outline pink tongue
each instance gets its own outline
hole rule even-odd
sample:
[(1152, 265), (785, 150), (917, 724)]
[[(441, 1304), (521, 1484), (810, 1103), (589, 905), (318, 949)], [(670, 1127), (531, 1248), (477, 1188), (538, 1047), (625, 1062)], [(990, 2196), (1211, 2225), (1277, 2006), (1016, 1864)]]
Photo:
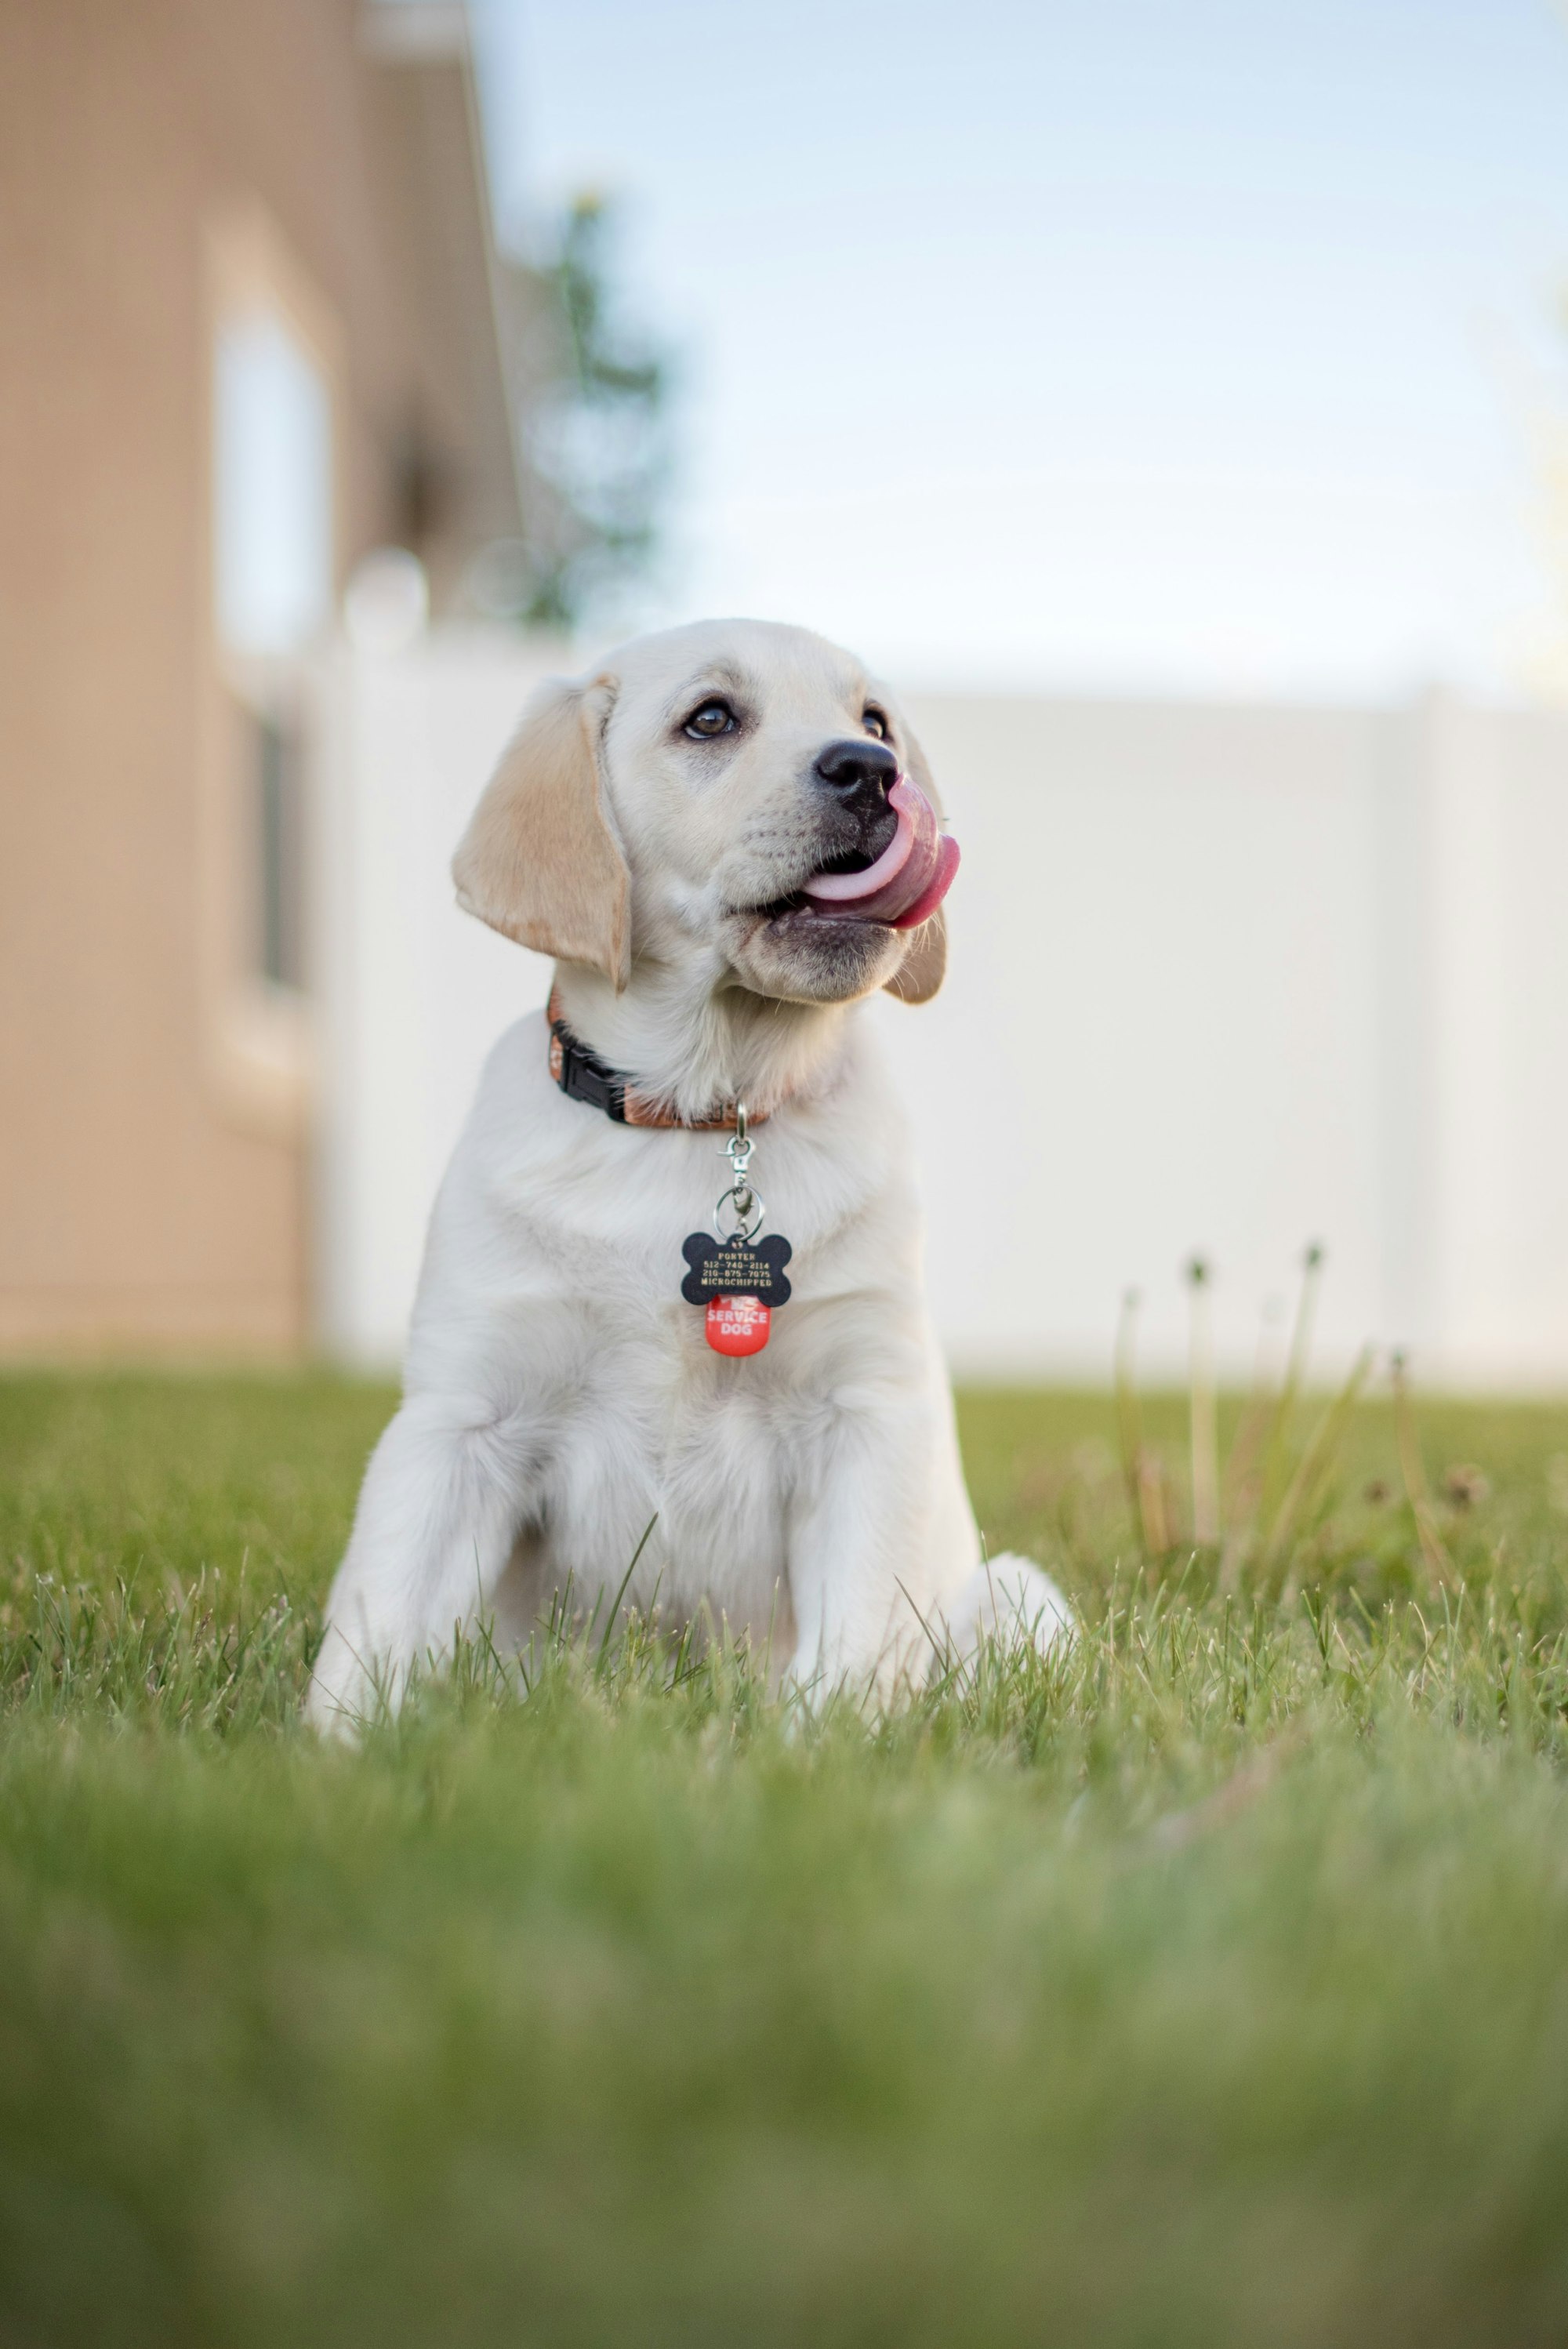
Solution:
[(935, 813), (925, 795), (906, 777), (901, 776), (889, 792), (889, 803), (897, 812), (898, 823), (892, 842), (868, 869), (850, 874), (820, 874), (804, 884), (804, 894), (831, 917), (878, 920), (896, 927), (912, 927), (931, 917), (946, 894), (959, 864), (957, 843), (940, 833)]

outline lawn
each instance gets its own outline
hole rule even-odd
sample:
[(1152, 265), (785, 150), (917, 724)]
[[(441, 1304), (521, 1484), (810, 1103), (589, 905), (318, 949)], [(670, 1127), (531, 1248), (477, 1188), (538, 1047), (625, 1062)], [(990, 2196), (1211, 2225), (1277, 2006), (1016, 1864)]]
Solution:
[[(813, 1725), (779, 1716), (741, 1659), (631, 1644), (542, 1654), (526, 1703), (499, 1700), (481, 1659), (356, 1751), (317, 1745), (297, 1722), (316, 1612), (389, 1392), (324, 1378), (59, 1377), (0, 1380), (0, 2342), (22, 2349), (285, 2349), (285, 2344), (1560, 2344), (1568, 2326), (1568, 1410), (1422, 1405), (1402, 1435), (1387, 1399), (1358, 1406), (1304, 1485), (1281, 1541), (1227, 1562), (1181, 1538), (1182, 1408), (1146, 1405), (1146, 1460), (1171, 1538), (1151, 1556), (1147, 1497), (1129, 1496), (1109, 1397), (1010, 1394), (965, 1400), (965, 1456), (992, 1547), (1026, 1547), (1057, 1570), (1082, 1610), (1082, 1638), (1050, 1665), (1003, 1661), (871, 1729), (841, 1708)], [(1273, 1474), (1279, 1487), (1322, 1406), (1308, 1400)]]

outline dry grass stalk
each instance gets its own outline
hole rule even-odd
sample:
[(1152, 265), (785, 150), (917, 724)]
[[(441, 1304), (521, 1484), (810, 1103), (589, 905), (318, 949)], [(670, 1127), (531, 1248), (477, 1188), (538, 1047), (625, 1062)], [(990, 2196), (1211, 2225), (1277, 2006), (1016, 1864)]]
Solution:
[(1222, 1587), (1225, 1587), (1225, 1568), (1235, 1563), (1261, 1497), (1264, 1442), (1272, 1422), (1273, 1397), (1268, 1361), (1270, 1328), (1281, 1310), (1277, 1305), (1265, 1310), (1251, 1387), (1224, 1464), (1221, 1492), (1221, 1522), (1227, 1527), (1225, 1557), (1222, 1564)]
[[(1284, 1497), (1264, 1555), (1263, 1568), (1265, 1574), (1273, 1570), (1318, 1496), (1374, 1362), (1376, 1350), (1369, 1344), (1363, 1349), (1345, 1383), (1326, 1412), (1305, 1449)], [(1300, 1556), (1293, 1563), (1282, 1592), (1282, 1604), (1293, 1599), (1300, 1584)]]
[(1191, 1476), (1192, 1538), (1199, 1547), (1217, 1547), (1221, 1536), (1219, 1451), (1210, 1298), (1210, 1269), (1204, 1258), (1195, 1256), (1190, 1262), (1187, 1274), (1191, 1300), (1190, 1427)]
[[(1191, 1305), (1190, 1410), (1191, 1536), (1196, 1546), (1218, 1550), (1217, 1587), (1222, 1594), (1235, 1590), (1254, 1556), (1260, 1580), (1266, 1583), (1288, 1562), (1281, 1597), (1288, 1602), (1301, 1588), (1304, 1560), (1291, 1552), (1320, 1512), (1336, 1458), (1377, 1357), (1367, 1345), (1298, 1454), (1293, 1452), (1290, 1431), (1305, 1389), (1324, 1249), (1315, 1242), (1304, 1251), (1302, 1288), (1284, 1370), (1277, 1392), (1270, 1396), (1263, 1343), (1254, 1383), (1222, 1472), (1219, 1454), (1208, 1264), (1195, 1256), (1186, 1268)], [(1168, 1556), (1179, 1538), (1175, 1497), (1162, 1465), (1144, 1441), (1136, 1378), (1135, 1325), (1140, 1296), (1130, 1289), (1124, 1296), (1117, 1342), (1116, 1387), (1123, 1474), (1130, 1512), (1149, 1557)], [(1405, 1408), (1400, 1454), (1428, 1566), (1446, 1580), (1451, 1572), (1425, 1491)]]
[(1287, 1481), (1288, 1432), (1305, 1378), (1325, 1252), (1320, 1243), (1313, 1242), (1304, 1251), (1302, 1285), (1285, 1371), (1267, 1436), (1260, 1504), (1264, 1516), (1276, 1510)]
[(1406, 1357), (1402, 1351), (1396, 1351), (1391, 1360), (1397, 1443), (1402, 1478), (1413, 1515), (1422, 1552), (1429, 1571), (1445, 1586), (1456, 1580), (1454, 1564), (1439, 1533), (1421, 1461), (1410, 1400)]

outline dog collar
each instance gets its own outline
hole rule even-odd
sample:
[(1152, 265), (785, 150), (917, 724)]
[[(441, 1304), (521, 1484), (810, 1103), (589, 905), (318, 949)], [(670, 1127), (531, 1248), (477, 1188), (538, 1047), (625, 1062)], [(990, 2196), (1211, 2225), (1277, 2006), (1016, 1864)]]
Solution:
[[(737, 1123), (736, 1104), (728, 1103), (708, 1118), (686, 1119), (673, 1114), (637, 1089), (633, 1080), (614, 1070), (571, 1031), (562, 1012), (558, 992), (552, 988), (546, 1013), (550, 1028), (549, 1067), (553, 1079), (564, 1094), (601, 1110), (613, 1122), (646, 1128), (716, 1131), (733, 1129)], [(749, 1123), (765, 1123), (765, 1114), (750, 1113)]]
[(726, 1149), (733, 1179), (715, 1207), (713, 1233), (693, 1232), (682, 1245), (686, 1271), (679, 1287), (684, 1300), (705, 1309), (704, 1332), (708, 1347), (724, 1357), (747, 1357), (760, 1351), (769, 1340), (772, 1311), (789, 1300), (792, 1288), (784, 1269), (794, 1251), (781, 1234), (757, 1238), (767, 1212), (749, 1178), (751, 1120), (743, 1103), (735, 1102), (716, 1117), (686, 1121), (665, 1112), (573, 1035), (562, 1014), (558, 993), (552, 989), (547, 1007), (550, 1073), (563, 1092), (601, 1111), (614, 1122), (647, 1127), (710, 1131), (732, 1129)]

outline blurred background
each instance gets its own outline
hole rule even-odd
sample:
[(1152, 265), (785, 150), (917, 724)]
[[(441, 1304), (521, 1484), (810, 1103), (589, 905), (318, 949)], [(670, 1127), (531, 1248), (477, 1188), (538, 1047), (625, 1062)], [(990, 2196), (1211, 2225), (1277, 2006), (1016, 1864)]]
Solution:
[(1451, 1385), (1563, 1388), (1568, 1376), (1568, 19), (1548, 0), (1036, 1), (803, 0), (785, 14), (671, 0), (0, 0), (0, 1354), (398, 1359), (430, 1199), (490, 1040), (546, 992), (547, 968), (455, 912), (449, 855), (531, 683), (642, 626), (727, 610), (803, 622), (854, 645), (909, 702), (965, 848), (949, 988), (929, 1010), (874, 1006), (917, 1115), (938, 1320), (970, 1377), (1107, 1377), (1123, 1291), (1140, 1290), (1145, 1361), (1174, 1371), (1186, 1353), (1185, 1264), (1207, 1260), (1221, 1367), (1247, 1371), (1309, 1241), (1328, 1250), (1319, 1332), (1330, 1359), (1379, 1338)]

